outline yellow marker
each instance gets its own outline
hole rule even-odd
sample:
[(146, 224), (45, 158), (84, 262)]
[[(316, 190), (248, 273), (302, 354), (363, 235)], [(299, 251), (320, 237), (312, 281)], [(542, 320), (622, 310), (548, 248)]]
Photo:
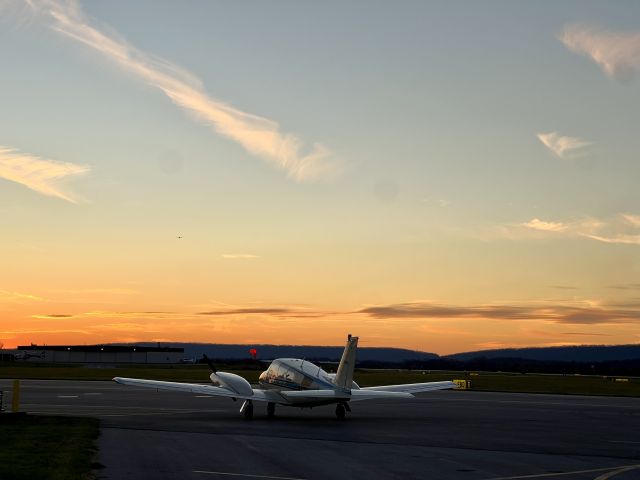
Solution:
[(618, 382), (629, 382), (629, 379), (627, 378), (616, 378), (615, 381)]
[(470, 389), (471, 383), (470, 381), (462, 379), (454, 379), (453, 382), (457, 385), (457, 389), (466, 390), (466, 389)]
[(20, 395), (20, 380), (15, 379), (13, 382), (12, 408), (12, 413), (18, 413), (19, 409)]

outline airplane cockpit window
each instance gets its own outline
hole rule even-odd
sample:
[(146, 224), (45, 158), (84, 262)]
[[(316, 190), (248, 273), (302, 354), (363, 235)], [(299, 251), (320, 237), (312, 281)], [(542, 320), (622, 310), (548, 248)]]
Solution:
[(280, 362), (272, 362), (267, 370), (269, 379), (270, 378), (277, 378), (279, 373), (280, 366)]
[(289, 371), (290, 377), (290, 381), (291, 381), (297, 384), (301, 384), (303, 381), (305, 377), (301, 372), (293, 369)]
[(280, 364), (278, 372), (278, 378), (289, 381), (293, 380), (292, 379), (292, 371), (288, 366), (284, 364)]

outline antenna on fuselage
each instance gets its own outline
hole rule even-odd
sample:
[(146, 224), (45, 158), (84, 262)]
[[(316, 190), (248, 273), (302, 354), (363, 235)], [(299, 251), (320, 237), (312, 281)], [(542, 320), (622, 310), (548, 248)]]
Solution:
[(206, 354), (203, 354), (203, 357), (213, 373), (217, 373), (217, 369), (216, 368), (212, 361), (208, 358)]

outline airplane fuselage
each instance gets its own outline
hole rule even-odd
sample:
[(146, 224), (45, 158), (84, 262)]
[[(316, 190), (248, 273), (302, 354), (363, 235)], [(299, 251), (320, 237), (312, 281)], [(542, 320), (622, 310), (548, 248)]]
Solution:
[[(259, 378), (259, 383), (262, 388), (266, 390), (284, 391), (323, 390), (335, 390), (336, 386), (333, 381), (335, 374), (330, 374), (325, 371), (319, 366), (311, 362), (302, 359), (285, 358), (274, 360), (266, 371), (262, 372)], [(289, 399), (286, 403), (298, 406), (309, 405), (319, 405), (331, 403), (335, 403), (335, 400), (319, 400), (309, 401), (308, 399), (300, 398), (293, 402)], [(361, 388), (353, 381), (352, 388), (355, 389)]]

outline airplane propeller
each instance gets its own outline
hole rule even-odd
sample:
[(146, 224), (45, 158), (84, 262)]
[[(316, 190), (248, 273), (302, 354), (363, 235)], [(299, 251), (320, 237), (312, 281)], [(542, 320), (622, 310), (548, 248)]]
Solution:
[(217, 373), (217, 369), (216, 368), (212, 361), (208, 358), (206, 354), (203, 354), (203, 357), (213, 373)]

